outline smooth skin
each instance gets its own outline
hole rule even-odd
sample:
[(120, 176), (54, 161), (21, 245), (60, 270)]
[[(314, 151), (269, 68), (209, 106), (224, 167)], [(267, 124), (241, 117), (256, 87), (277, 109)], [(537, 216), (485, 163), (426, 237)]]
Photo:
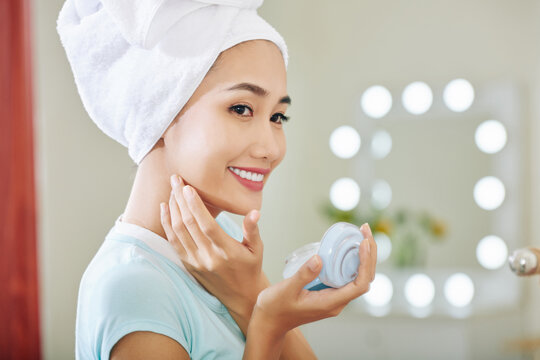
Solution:
[[(317, 257), (312, 270), (305, 266), (292, 278), (271, 286), (261, 269), (263, 248), (257, 225), (262, 201), (262, 191), (253, 191), (240, 184), (227, 167), (253, 167), (271, 170), (264, 178), (264, 184), (287, 152), (282, 121), (288, 106), (285, 65), (279, 49), (272, 42), (257, 40), (243, 43), (223, 52), (215, 65), (156, 145), (140, 164), (122, 221), (142, 226), (169, 240), (190, 272), (204, 287), (225, 305), (247, 338), (244, 359), (265, 358), (314, 359), (314, 354), (296, 326), (338, 314), (348, 302), (366, 292), (375, 274), (376, 246), (370, 233), (363, 229), (367, 239), (360, 249), (370, 248), (372, 252), (360, 251), (361, 271), (356, 281), (339, 290), (331, 289), (312, 294), (301, 287), (316, 277), (322, 265)], [(166, 336), (149, 332), (134, 332), (121, 339), (111, 351), (111, 359), (189, 359), (188, 355), (182, 346)], [(214, 220), (221, 210), (244, 215), (244, 240), (241, 244), (228, 236)]]

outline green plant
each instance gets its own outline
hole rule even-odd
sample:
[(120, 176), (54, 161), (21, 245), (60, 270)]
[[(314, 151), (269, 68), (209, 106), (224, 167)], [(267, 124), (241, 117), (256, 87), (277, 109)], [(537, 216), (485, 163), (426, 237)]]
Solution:
[(416, 211), (409, 209), (401, 208), (393, 211), (385, 210), (380, 210), (373, 208), (365, 212), (361, 212), (357, 209), (346, 211), (340, 210), (336, 208), (328, 201), (322, 208), (323, 212), (331, 223), (340, 222), (347, 222), (360, 226), (366, 222), (369, 224), (374, 234), (383, 233), (389, 237), (392, 244), (392, 252), (389, 260), (397, 267), (420, 266), (425, 265), (428, 246), (432, 243), (437, 243), (443, 241), (447, 232), (447, 226), (445, 222), (433, 216), (426, 211)]

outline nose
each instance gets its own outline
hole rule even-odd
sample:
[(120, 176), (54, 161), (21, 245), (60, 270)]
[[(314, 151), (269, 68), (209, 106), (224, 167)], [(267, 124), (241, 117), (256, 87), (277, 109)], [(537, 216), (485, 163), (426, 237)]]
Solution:
[(270, 121), (260, 122), (259, 126), (254, 127), (254, 132), (252, 135), (253, 142), (251, 148), (251, 155), (256, 158), (262, 158), (268, 160), (269, 162), (273, 162), (281, 157), (284, 150), (284, 136), (281, 129), (276, 128)]

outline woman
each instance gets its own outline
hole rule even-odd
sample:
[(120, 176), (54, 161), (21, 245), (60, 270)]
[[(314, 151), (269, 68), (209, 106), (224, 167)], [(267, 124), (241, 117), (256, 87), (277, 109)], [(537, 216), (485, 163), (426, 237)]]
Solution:
[[(257, 226), (264, 184), (285, 155), (285, 137), (283, 128), (290, 99), (286, 90), (286, 49), (279, 38), (268, 28), (264, 36), (252, 30), (257, 27), (253, 2), (235, 2), (234, 7), (243, 6), (230, 17), (241, 22), (244, 29), (226, 32), (248, 33), (220, 46), (215, 58), (209, 57), (210, 70), (201, 69), (202, 79), (180, 107), (175, 103), (179, 112), (162, 132), (159, 128), (150, 150), (138, 145), (147, 139), (132, 135), (128, 142), (130, 153), (139, 166), (127, 206), (86, 271), (81, 282), (77, 319), (77, 358), (150, 359), (229, 358), (233, 359), (314, 358), (313, 353), (296, 326), (337, 315), (347, 303), (366, 292), (375, 274), (376, 247), (368, 225), (361, 228), (366, 239), (361, 245), (359, 275), (355, 281), (342, 288), (311, 292), (303, 289), (322, 269), (319, 256), (314, 256), (291, 278), (270, 286), (261, 269), (263, 248)], [(85, 96), (83, 75), (77, 75), (76, 63), (70, 59), (84, 104), (95, 121), (100, 118), (105, 95), (96, 91), (99, 102)], [(235, 239), (234, 224), (222, 215), (222, 211), (245, 215), (240, 242)], [(216, 21), (222, 21), (232, 5), (217, 4), (201, 8), (214, 12), (224, 10)], [(202, 10), (195, 2), (175, 1), (165, 13), (164, 22), (176, 4), (188, 4)], [(111, 15), (118, 9), (106, 2), (101, 2)], [(111, 117), (104, 116), (100, 127), (106, 128)], [(69, 40), (62, 39), (70, 58)], [(174, 31), (168, 30), (166, 35), (178, 39)], [(140, 104), (130, 99), (136, 111)], [(143, 118), (145, 126), (154, 119)], [(118, 134), (110, 130), (111, 137), (119, 138)], [(141, 96), (142, 87), (133, 96)], [(200, 14), (199, 20), (210, 14)]]

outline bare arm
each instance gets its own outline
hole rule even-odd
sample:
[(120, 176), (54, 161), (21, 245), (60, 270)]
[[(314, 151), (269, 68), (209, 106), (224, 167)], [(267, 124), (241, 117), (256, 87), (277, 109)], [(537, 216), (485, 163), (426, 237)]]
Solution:
[[(113, 348), (110, 355), (110, 360), (190, 360), (189, 355), (183, 347), (174, 340), (164, 335), (151, 332), (145, 332), (141, 331), (131, 333), (123, 337)], [(254, 351), (244, 352), (244, 359), (252, 360), (255, 359), (268, 359), (268, 354), (273, 353), (275, 358), (288, 359), (298, 359), (304, 354), (302, 349), (298, 349), (294, 346), (290, 346), (288, 351), (290, 356), (286, 357), (282, 354), (280, 358), (279, 353), (285, 350), (284, 344), (287, 340), (284, 338), (272, 338), (266, 335), (261, 336), (252, 336), (251, 346), (248, 348)], [(252, 328), (254, 333), (268, 334), (257, 325)], [(293, 331), (286, 335), (297, 333)]]
[[(279, 359), (284, 360), (312, 360), (317, 358), (309, 344), (299, 329), (297, 328), (289, 331), (285, 334), (283, 341), (283, 348)], [(255, 302), (253, 302), (249, 308), (246, 308), (242, 314), (230, 311), (231, 315), (240, 328), (244, 335), (247, 336), (248, 332), (248, 326), (250, 323)], [(263, 273), (265, 288), (269, 287), (271, 285), (265, 274)]]
[[(317, 358), (309, 344), (299, 329), (297, 328), (288, 331), (283, 337), (283, 341), (280, 347), (282, 347), (280, 359), (283, 360), (312, 360)], [(243, 314), (233, 313), (231, 311), (231, 315), (246, 337), (248, 334), (248, 330), (249, 326), (257, 328), (258, 324), (254, 326), (250, 324), (252, 316), (252, 311), (253, 307)], [(265, 337), (261, 338), (257, 337), (257, 340), (254, 340), (255, 343), (260, 343), (269, 340)], [(255, 348), (259, 348), (258, 344)], [(255, 332), (260, 333), (260, 330)]]
[(264, 314), (258, 314), (252, 318), (248, 332), (246, 344), (244, 351), (243, 360), (276, 360), (280, 358), (285, 341), (285, 337), (283, 333), (275, 328), (272, 324), (270, 319), (265, 319)]
[(146, 332), (141, 331), (128, 334), (118, 341), (111, 351), (110, 356), (110, 360), (189, 360), (190, 358), (185, 349), (176, 341), (164, 335), (151, 332)]
[(296, 328), (288, 331), (284, 339), (283, 346), (280, 358), (281, 360), (310, 359), (317, 359), (317, 358), (312, 349), (300, 330), (301, 329)]

